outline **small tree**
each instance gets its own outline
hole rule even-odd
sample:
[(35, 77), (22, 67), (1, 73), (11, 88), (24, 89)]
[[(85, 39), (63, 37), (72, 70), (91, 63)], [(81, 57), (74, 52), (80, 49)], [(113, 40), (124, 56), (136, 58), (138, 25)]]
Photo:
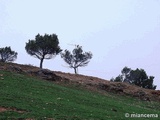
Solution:
[(35, 40), (30, 40), (28, 41), (30, 42), (26, 43), (26, 47), (25, 48), (28, 54), (37, 58), (40, 59), (40, 68), (42, 68), (43, 60), (46, 59), (50, 59), (52, 58), (62, 51), (59, 46), (59, 42), (58, 38), (56, 34), (52, 34), (50, 35), (46, 34), (43, 36), (39, 34), (37, 36), (36, 34)]
[(121, 77), (122, 75), (122, 82), (126, 82), (130, 83), (129, 76), (130, 76), (131, 68), (125, 67), (124, 67), (121, 72), (122, 73)]
[(110, 80), (112, 82), (124, 82), (122, 81), (123, 79), (122, 75), (120, 75), (115, 78), (112, 77)]
[(83, 52), (82, 47), (78, 45), (76, 47), (72, 52), (72, 54), (70, 51), (66, 50), (65, 49), (64, 53), (61, 53), (61, 56), (68, 65), (69, 63), (69, 67), (74, 69), (75, 74), (77, 74), (77, 71), (78, 67), (82, 67), (87, 66), (90, 61), (90, 60), (92, 57), (92, 53), (90, 52)]
[(3, 62), (11, 62), (16, 60), (17, 58), (18, 53), (14, 51), (12, 51), (10, 47), (6, 47), (4, 48), (0, 48), (0, 61)]

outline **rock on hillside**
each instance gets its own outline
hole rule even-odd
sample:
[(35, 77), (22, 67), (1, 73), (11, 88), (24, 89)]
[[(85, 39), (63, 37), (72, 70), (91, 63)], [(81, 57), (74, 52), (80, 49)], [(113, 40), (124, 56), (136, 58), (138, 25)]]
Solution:
[(51, 71), (47, 69), (40, 69), (37, 67), (36, 67), (29, 65), (23, 65), (12, 63), (0, 63), (0, 70), (5, 70), (13, 72), (26, 74), (30, 76), (38, 77), (38, 78), (55, 82), (60, 83), (70, 84), (74, 84), (78, 86), (82, 86), (90, 90), (99, 91), (97, 92), (102, 92), (107, 93), (105, 92), (110, 92), (122, 95), (127, 95), (138, 98), (139, 99), (147, 101), (160, 101), (160, 91), (158, 90), (152, 90), (141, 88), (137, 86), (119, 82), (112, 82), (102, 79), (95, 77), (82, 75), (66, 73), (54, 71)]

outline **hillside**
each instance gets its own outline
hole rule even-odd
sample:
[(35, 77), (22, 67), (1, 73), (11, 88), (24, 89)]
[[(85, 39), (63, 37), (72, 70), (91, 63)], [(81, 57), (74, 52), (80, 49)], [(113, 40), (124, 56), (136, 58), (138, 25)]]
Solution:
[(160, 103), (159, 91), (149, 90), (144, 89), (134, 86), (128, 84), (111, 82), (91, 76), (77, 75), (47, 70), (41, 70), (37, 67), (26, 65), (22, 65), (10, 63), (5, 64), (0, 62), (0, 96), (0, 119), (25, 119), (29, 120), (33, 119), (62, 120), (80, 120), (87, 119), (97, 120), (116, 119), (123, 120), (128, 118), (125, 118), (125, 113), (154, 114), (160, 114), (160, 110), (159, 101)]
[(74, 84), (78, 86), (82, 86), (88, 89), (101, 92), (109, 92), (116, 93), (121, 95), (125, 95), (138, 98), (139, 99), (147, 101), (156, 101), (160, 102), (160, 90), (152, 90), (141, 88), (137, 86), (119, 82), (111, 82), (107, 80), (101, 79), (96, 77), (80, 75), (76, 74), (65, 73), (57, 71), (51, 71), (47, 69), (44, 69), (42, 70), (37, 67), (36, 67), (29, 65), (23, 65), (12, 63), (0, 63), (0, 70), (5, 70), (18, 73), (26, 74), (30, 76), (38, 77), (38, 78), (46, 80), (51, 81), (62, 84), (62, 83), (69, 84)]

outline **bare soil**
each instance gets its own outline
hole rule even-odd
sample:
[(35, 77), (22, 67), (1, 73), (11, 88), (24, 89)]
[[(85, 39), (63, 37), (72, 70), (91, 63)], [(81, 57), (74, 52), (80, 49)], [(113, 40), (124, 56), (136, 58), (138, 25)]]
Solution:
[(20, 113), (25, 113), (27, 111), (18, 110), (15, 108), (9, 108), (1, 107), (0, 105), (0, 112), (11, 111), (17, 112)]

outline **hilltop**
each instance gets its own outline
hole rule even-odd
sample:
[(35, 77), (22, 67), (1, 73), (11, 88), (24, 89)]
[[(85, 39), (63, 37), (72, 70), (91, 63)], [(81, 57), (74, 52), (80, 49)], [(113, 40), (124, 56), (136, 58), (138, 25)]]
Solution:
[(114, 93), (122, 95), (125, 95), (137, 98), (141, 100), (148, 101), (156, 101), (160, 102), (160, 90), (153, 90), (141, 88), (137, 86), (128, 84), (129, 83), (113, 82), (96, 77), (90, 76), (81, 75), (77, 74), (66, 73), (58, 71), (53, 71), (46, 69), (41, 69), (37, 67), (29, 65), (24, 65), (13, 63), (0, 63), (0, 70), (6, 70), (12, 72), (26, 74), (30, 76), (36, 77), (42, 79), (55, 82), (61, 84), (72, 84), (83, 87), (90, 90), (99, 92), (103, 93), (108, 92)]

